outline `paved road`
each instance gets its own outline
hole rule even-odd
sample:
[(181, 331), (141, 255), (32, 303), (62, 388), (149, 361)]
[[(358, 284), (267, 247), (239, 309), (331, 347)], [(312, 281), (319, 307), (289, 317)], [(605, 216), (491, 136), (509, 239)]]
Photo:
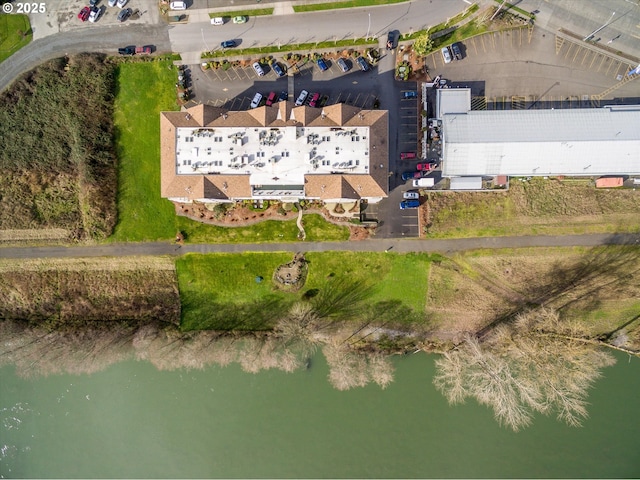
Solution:
[(231, 253), (252, 252), (367, 251), (378, 252), (387, 251), (400, 253), (417, 252), (431, 252), (448, 253), (479, 249), (522, 248), (531, 247), (564, 247), (579, 246), (592, 247), (602, 245), (620, 245), (624, 244), (640, 246), (640, 234), (595, 234), (591, 235), (545, 236), (522, 236), (481, 238), (417, 240), (403, 239), (374, 239), (365, 241), (272, 243), (258, 244), (188, 244), (181, 246), (169, 243), (155, 242), (100, 245), (96, 246), (62, 247), (16, 247), (0, 248), (0, 258), (14, 259), (37, 258), (55, 258), (162, 255), (180, 255), (188, 253)]
[(101, 52), (113, 54), (117, 52), (117, 48), (126, 45), (142, 44), (155, 45), (157, 52), (170, 52), (171, 48), (166, 26), (160, 25), (137, 25), (133, 28), (129, 28), (125, 25), (119, 25), (105, 26), (93, 25), (93, 28), (81, 29), (48, 36), (32, 42), (0, 64), (0, 92), (8, 86), (23, 73), (32, 69), (46, 61), (69, 54), (75, 54), (85, 52)]

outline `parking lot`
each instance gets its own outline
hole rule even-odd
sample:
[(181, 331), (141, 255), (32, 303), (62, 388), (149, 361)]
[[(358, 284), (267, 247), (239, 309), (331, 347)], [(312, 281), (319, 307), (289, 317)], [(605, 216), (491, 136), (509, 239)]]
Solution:
[(477, 100), (473, 108), (501, 109), (538, 108), (580, 108), (596, 106), (599, 99), (616, 97), (621, 101), (637, 102), (638, 86), (632, 82), (625, 82), (626, 71), (636, 66), (611, 52), (561, 34), (553, 34), (536, 28), (523, 27), (513, 30), (493, 32), (471, 38), (461, 42), (463, 60), (445, 64), (440, 50), (427, 56), (427, 65), (432, 76), (440, 74), (455, 86), (471, 86), (473, 97), (485, 97)]

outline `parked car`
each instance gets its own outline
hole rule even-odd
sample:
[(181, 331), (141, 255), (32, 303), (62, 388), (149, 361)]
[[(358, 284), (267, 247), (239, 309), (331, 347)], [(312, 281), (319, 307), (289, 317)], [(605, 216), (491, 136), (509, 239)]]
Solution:
[(248, 18), (245, 16), (235, 16), (232, 21), (233, 21), (234, 24), (242, 24), (247, 22)]
[(90, 7), (94, 7), (98, 4), (100, 0), (90, 0), (89, 3)]
[(233, 48), (237, 46), (235, 40), (229, 40), (221, 42), (221, 47), (224, 48)]
[(432, 177), (428, 177), (426, 178), (414, 179), (412, 182), (413, 187), (416, 188), (430, 188), (434, 186), (435, 184), (435, 179)]
[(184, 1), (174, 1), (170, 2), (170, 9), (173, 10), (186, 10), (187, 8), (186, 2)]
[(450, 47), (446, 46), (441, 49), (442, 54), (445, 65), (446, 64), (450, 63), (452, 60), (452, 55), (450, 49)]
[(327, 64), (324, 59), (321, 58), (317, 60), (317, 64), (321, 71), (325, 71), (329, 68)]
[(400, 155), (400, 159), (402, 160), (415, 159), (416, 157), (416, 153), (414, 152), (401, 152)]
[(132, 12), (131, 8), (125, 8), (120, 11), (117, 16), (117, 20), (121, 22), (125, 21), (131, 16)]
[(263, 97), (262, 94), (258, 93), (256, 93), (250, 105), (251, 108), (257, 108), (260, 104), (262, 100)]
[(128, 47), (123, 47), (118, 49), (118, 53), (121, 55), (134, 55), (135, 53), (135, 47), (133, 46), (126, 46)]
[(285, 75), (285, 73), (281, 66), (276, 62), (275, 61), (272, 65), (272, 68), (278, 77), (281, 77)]
[(265, 104), (266, 106), (270, 106), (275, 102), (276, 98), (276, 93), (274, 92), (270, 92), (266, 100)]
[(365, 59), (362, 57), (360, 56), (356, 58), (356, 62), (357, 62), (361, 70), (365, 72), (369, 70), (369, 66)]
[(85, 22), (88, 20), (91, 10), (89, 6), (84, 6), (78, 14), (78, 17), (81, 21)]
[(316, 107), (320, 98), (320, 94), (318, 93), (313, 93), (311, 96), (309, 103), (309, 106), (312, 107)]
[(407, 92), (403, 92), (403, 99), (411, 99), (419, 97), (417, 91), (405, 91)]
[(147, 55), (152, 53), (152, 47), (150, 46), (137, 46), (135, 49), (135, 53), (138, 54), (143, 55)]
[(127, 4), (128, 0), (118, 0), (117, 2), (117, 6), (120, 8), (125, 8), (123, 7)]
[(420, 204), (419, 200), (416, 200), (413, 199), (409, 200), (404, 200), (400, 202), (400, 209), (410, 209), (417, 208), (421, 205)]
[(396, 32), (394, 31), (389, 31), (388, 33), (387, 42), (386, 46), (388, 50), (392, 50), (396, 48), (397, 44), (396, 43)]
[(421, 178), (424, 174), (420, 171), (407, 171), (409, 172), (404, 172), (402, 175), (402, 180), (405, 181), (416, 178)]
[(116, 6), (117, 0), (108, 0), (108, 5), (109, 7), (113, 7)]
[(455, 60), (462, 60), (462, 54), (461, 49), (458, 43), (455, 43), (451, 45), (451, 49)]
[(338, 66), (339, 66), (343, 73), (344, 72), (348, 72), (350, 69), (349, 65), (347, 63), (344, 58), (339, 58), (337, 61)]
[(407, 192), (403, 192), (403, 199), (416, 200), (420, 199), (419, 198), (419, 193), (414, 191), (405, 191)]
[(288, 92), (286, 91), (282, 91), (279, 96), (278, 99), (278, 101), (284, 101), (288, 100)]
[(417, 170), (422, 171), (428, 171), (433, 170), (436, 166), (437, 165), (433, 162), (430, 162), (426, 163), (418, 163), (417, 166)]
[(93, 23), (95, 23), (99, 18), (102, 12), (102, 10), (101, 9), (94, 6), (95, 7), (91, 7), (91, 11), (89, 15), (89, 21)]
[(299, 95), (295, 102), (295, 105), (298, 106), (302, 106), (307, 98), (308, 96), (308, 91), (304, 90), (302, 90)]
[(254, 70), (258, 76), (264, 76), (265, 74), (264, 70), (263, 70), (261, 65), (257, 62), (254, 62), (252, 66)]
[(217, 26), (224, 25), (224, 21), (223, 17), (214, 17), (213, 19), (212, 17), (210, 23), (213, 25)]

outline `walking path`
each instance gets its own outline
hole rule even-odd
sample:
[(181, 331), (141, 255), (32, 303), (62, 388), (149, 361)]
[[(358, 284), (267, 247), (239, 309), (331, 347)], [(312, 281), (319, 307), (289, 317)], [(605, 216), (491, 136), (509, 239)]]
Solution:
[(35, 258), (120, 256), (173, 255), (180, 255), (188, 253), (202, 253), (281, 252), (337, 251), (390, 252), (404, 253), (415, 252), (437, 252), (446, 254), (478, 249), (522, 248), (533, 247), (566, 247), (579, 246), (592, 247), (602, 245), (629, 245), (640, 246), (640, 234), (587, 234), (583, 235), (549, 236), (479, 237), (480, 238), (418, 240), (408, 239), (375, 239), (359, 241), (325, 242), (309, 242), (246, 244), (192, 244), (178, 245), (166, 242), (154, 242), (65, 247), (57, 246), (0, 248), (0, 258)]

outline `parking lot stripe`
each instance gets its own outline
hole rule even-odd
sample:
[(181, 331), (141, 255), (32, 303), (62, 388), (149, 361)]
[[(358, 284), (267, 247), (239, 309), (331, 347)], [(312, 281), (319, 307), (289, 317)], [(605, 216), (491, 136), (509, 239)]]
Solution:
[(605, 75), (608, 75), (610, 70), (614, 63), (614, 61), (610, 59), (609, 65), (605, 73)]
[(585, 60), (593, 53), (591, 50), (587, 49), (585, 49), (585, 53), (582, 59), (581, 65), (584, 65)]
[(475, 38), (470, 39), (472, 40), (472, 44), (474, 49), (474, 51), (476, 55), (478, 54), (477, 47), (476, 43)]
[(594, 55), (592, 60), (589, 66), (589, 68), (590, 70), (593, 66), (594, 62), (598, 59), (601, 54), (597, 53), (594, 52)]
[(603, 55), (602, 54), (602, 59), (598, 67), (597, 72), (600, 72), (601, 68), (602, 68), (603, 64), (608, 58), (607, 56)]

